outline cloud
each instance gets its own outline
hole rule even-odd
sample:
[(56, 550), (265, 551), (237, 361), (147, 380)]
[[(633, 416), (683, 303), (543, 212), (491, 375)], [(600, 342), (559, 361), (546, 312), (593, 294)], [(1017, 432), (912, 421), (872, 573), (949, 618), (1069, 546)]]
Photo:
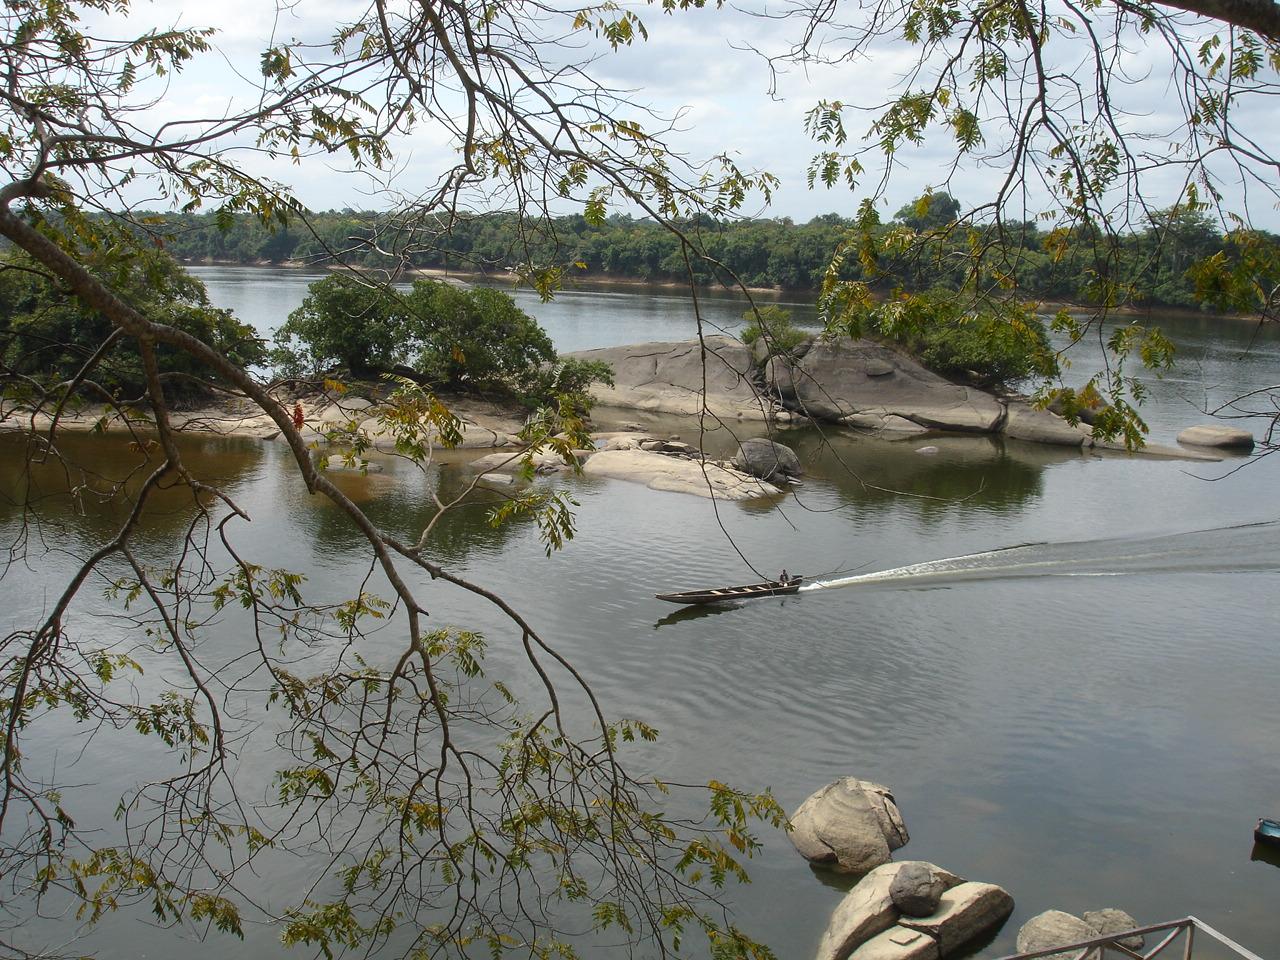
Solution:
[[(848, 214), (878, 181), (883, 160), (874, 148), (865, 156), (869, 169), (859, 193), (807, 189), (807, 164), (819, 147), (803, 134), (804, 114), (821, 99), (871, 106), (893, 97), (917, 61), (918, 51), (904, 43), (880, 42), (863, 56), (828, 65), (793, 66), (775, 76), (764, 56), (784, 52), (798, 25), (730, 7), (693, 9), (668, 15), (648, 5), (637, 8), (650, 37), (615, 51), (576, 32), (558, 52), (553, 46), (544, 51), (551, 66), (591, 59), (590, 74), (657, 116), (675, 120), (672, 149), (691, 158), (727, 153), (746, 170), (769, 170), (783, 180), (770, 214), (803, 220), (832, 209)], [(305, 0), (263, 11), (253, 0), (220, 0), (216, 4), (174, 0), (168, 3), (136, 6), (128, 24), (100, 21), (96, 26), (118, 34), (141, 26), (208, 25), (218, 28), (217, 55), (203, 57), (163, 87), (151, 86), (159, 100), (139, 117), (154, 127), (162, 122), (219, 116), (259, 97), (258, 56), (272, 40), (297, 37), (320, 44), (353, 11), (345, 0)], [(1141, 144), (1156, 159), (1172, 148), (1159, 138), (1183, 122), (1165, 48), (1137, 34), (1121, 38), (1127, 53), (1116, 63), (1117, 81), (1110, 90), (1126, 131), (1151, 138)], [(320, 208), (362, 205), (377, 197), (376, 184), (345, 166), (340, 157), (318, 158), (297, 166), (250, 155), (246, 164), (292, 184), (307, 204)], [(949, 176), (955, 149), (948, 130), (935, 127), (923, 146), (905, 145), (898, 155), (892, 190), (883, 205), (891, 212), (929, 186), (940, 186)], [(441, 126), (426, 124), (394, 143), (405, 193), (423, 189), (457, 160), (456, 147)], [(1280, 132), (1270, 120), (1269, 97), (1243, 98), (1235, 106), (1242, 124), (1272, 157), (1280, 153)], [(978, 203), (989, 197), (999, 169), (974, 158), (955, 172), (949, 187), (964, 203)], [(1090, 91), (1096, 66), (1085, 49), (1055, 36), (1051, 66)], [(1146, 184), (1156, 202), (1171, 203), (1180, 187), (1180, 174), (1172, 168), (1153, 172)], [(988, 154), (997, 153), (1010, 134), (991, 110), (985, 117)], [(858, 146), (865, 146), (871, 113), (851, 115), (847, 125)], [(1212, 167), (1227, 188), (1238, 194), (1228, 163)], [(1048, 203), (1043, 187), (1031, 183), (1030, 208), (1037, 209)], [(1259, 206), (1260, 221), (1273, 224), (1279, 219), (1265, 198)]]

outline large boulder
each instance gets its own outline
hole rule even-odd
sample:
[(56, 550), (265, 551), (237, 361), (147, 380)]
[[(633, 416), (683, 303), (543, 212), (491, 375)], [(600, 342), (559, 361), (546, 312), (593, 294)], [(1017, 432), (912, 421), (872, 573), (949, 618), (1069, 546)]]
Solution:
[[(1058, 910), (1047, 910), (1029, 920), (1019, 930), (1016, 941), (1016, 948), (1019, 953), (1033, 952), (1093, 939), (1099, 935), (1098, 931), (1081, 918)], [(1086, 949), (1051, 954), (1041, 960), (1082, 960), (1094, 952)]]
[(812, 863), (824, 865), (843, 873), (864, 873), (888, 861), (892, 852), (908, 842), (909, 836), (892, 794), (885, 786), (847, 776), (824, 787), (806, 799), (791, 817), (791, 840), (798, 852)]
[[(1117, 908), (1104, 908), (1099, 910), (1083, 912), (1083, 920), (1101, 936), (1110, 936), (1132, 930), (1138, 927), (1138, 921), (1126, 912)], [(1145, 944), (1145, 937), (1141, 934), (1122, 938), (1119, 943), (1130, 950), (1141, 950)]]
[[(1003, 889), (991, 884), (968, 882), (933, 864), (921, 861), (906, 861), (898, 863), (887, 863), (870, 871), (849, 891), (834, 912), (818, 948), (817, 960), (931, 960), (948, 956), (1005, 919), (1013, 909), (1013, 900)], [(894, 891), (908, 885), (910, 878), (942, 891), (930, 916), (915, 918), (904, 915), (895, 900)]]
[(944, 892), (934, 914), (922, 918), (902, 917), (900, 926), (929, 934), (938, 942), (941, 955), (946, 957), (977, 937), (1001, 923), (1012, 913), (1014, 901), (1006, 891), (994, 884), (969, 881), (954, 886)]
[(740, 443), (738, 453), (734, 460), (734, 466), (747, 473), (766, 481), (784, 481), (790, 477), (798, 477), (803, 473), (798, 456), (791, 448), (766, 438), (745, 439)]
[(1177, 435), (1177, 442), (1182, 444), (1223, 449), (1251, 450), (1256, 442), (1251, 433), (1243, 429), (1213, 424), (1215, 425), (1199, 425), (1186, 428)]
[(777, 357), (771, 359), (766, 368), (770, 394), (779, 395), (785, 404), (818, 419), (838, 421), (858, 413), (899, 416), (926, 427), (972, 432), (994, 432), (1004, 420), (1004, 406), (996, 399), (976, 389), (953, 384), (893, 348), (865, 340), (816, 341), (803, 358), (795, 361)]
[(708, 336), (703, 341), (663, 342), (604, 348), (573, 353), (575, 357), (607, 363), (613, 371), (614, 386), (595, 384), (591, 392), (599, 405), (680, 414), (695, 414), (705, 411), (719, 417), (762, 420), (769, 418), (774, 405), (762, 396), (752, 378), (754, 363), (750, 348), (735, 339), (724, 336)]

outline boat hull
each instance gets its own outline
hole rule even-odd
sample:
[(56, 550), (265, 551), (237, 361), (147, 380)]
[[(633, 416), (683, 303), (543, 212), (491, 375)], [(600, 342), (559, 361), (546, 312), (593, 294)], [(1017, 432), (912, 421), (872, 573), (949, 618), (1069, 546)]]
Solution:
[(746, 599), (794, 594), (799, 591), (804, 578), (794, 577), (784, 581), (769, 581), (739, 586), (707, 589), (655, 595), (657, 599), (672, 603), (688, 605), (707, 604)]
[(1280, 821), (1260, 817), (1255, 827), (1254, 836), (1256, 842), (1280, 847)]

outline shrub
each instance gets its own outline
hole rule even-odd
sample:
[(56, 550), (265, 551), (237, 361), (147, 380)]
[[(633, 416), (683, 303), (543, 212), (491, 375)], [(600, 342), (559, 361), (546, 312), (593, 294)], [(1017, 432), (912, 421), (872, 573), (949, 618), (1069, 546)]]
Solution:
[(743, 313), (743, 317), (748, 323), (741, 335), (742, 341), (749, 346), (764, 336), (769, 355), (788, 354), (808, 338), (808, 334), (792, 325), (790, 312), (775, 305), (771, 305), (763, 308), (754, 308)]
[(1058, 370), (1043, 321), (1029, 307), (998, 301), (979, 304), (968, 303), (953, 293), (944, 291), (921, 294), (903, 294), (871, 308), (864, 322), (867, 329), (904, 347), (926, 367), (947, 378), (973, 381), (987, 387), (1006, 387), (1033, 375), (1051, 376)]
[(282, 373), (290, 376), (315, 375), (339, 366), (357, 377), (386, 371), (408, 359), (408, 346), (405, 341), (406, 316), (402, 296), (391, 287), (348, 274), (334, 274), (311, 284), (302, 305), (292, 312), (276, 333), (272, 359)]

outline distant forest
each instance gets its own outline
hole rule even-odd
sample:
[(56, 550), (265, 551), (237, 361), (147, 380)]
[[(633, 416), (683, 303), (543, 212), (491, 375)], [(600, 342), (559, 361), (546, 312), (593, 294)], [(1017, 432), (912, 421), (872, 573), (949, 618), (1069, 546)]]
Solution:
[[(341, 256), (346, 262), (370, 267), (407, 266), (499, 274), (530, 268), (558, 267), (566, 284), (576, 279), (687, 283), (714, 284), (731, 282), (731, 276), (702, 261), (686, 261), (677, 236), (652, 221), (617, 214), (593, 224), (581, 215), (557, 218), (538, 234), (530, 235), (513, 214), (485, 214), (447, 224), (417, 223), (410, 230), (378, 214), (347, 210), (309, 214), (269, 231), (251, 215), (205, 214), (158, 214), (151, 218), (156, 242), (182, 261), (260, 264), (300, 263), (322, 265)], [(984, 282), (1001, 275), (1025, 296), (1084, 305), (1098, 301), (1097, 290), (1121, 288), (1124, 301), (1153, 306), (1205, 308), (1187, 271), (1193, 263), (1229, 250), (1230, 244), (1209, 216), (1180, 208), (1150, 217), (1144, 228), (1114, 241), (1088, 243), (1079, 235), (1045, 232), (1032, 222), (1008, 225), (998, 261), (993, 258)], [(707, 219), (684, 225), (705, 250), (747, 286), (797, 292), (817, 292), (836, 246), (851, 233), (855, 221), (828, 213), (800, 225), (787, 218), (724, 222)], [(947, 231), (960, 207), (948, 194), (936, 194), (929, 203), (904, 206), (882, 229), (941, 230), (939, 237), (900, 256), (882, 254), (874, 276), (865, 276), (856, 256), (847, 258), (841, 279), (868, 280), (878, 289), (955, 290), (964, 285), (974, 250), (989, 239), (982, 231), (965, 227)]]

